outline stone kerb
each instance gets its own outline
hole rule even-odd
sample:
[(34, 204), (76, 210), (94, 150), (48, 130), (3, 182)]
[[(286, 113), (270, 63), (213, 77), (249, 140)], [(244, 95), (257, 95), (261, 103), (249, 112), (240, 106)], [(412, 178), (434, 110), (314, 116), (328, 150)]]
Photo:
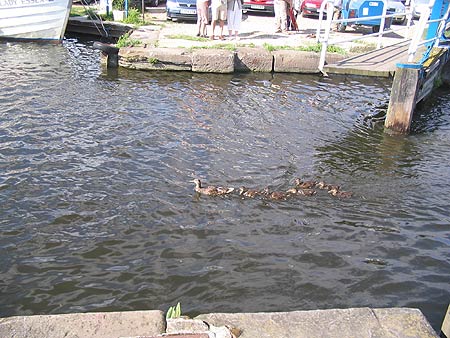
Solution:
[[(126, 47), (119, 50), (119, 65), (126, 68), (140, 70), (194, 71), (192, 72), (215, 73), (252, 72), (263, 72), (267, 73), (274, 72), (313, 74), (319, 73), (318, 67), (319, 61), (319, 53), (291, 50), (281, 50), (270, 52), (262, 47), (238, 47), (235, 51), (223, 49), (202, 49), (170, 48)], [(327, 56), (328, 61), (334, 63), (346, 58), (342, 55), (329, 53)]]
[(268, 313), (216, 313), (200, 315), (195, 317), (217, 326), (224, 325), (243, 329), (239, 338), (329, 338), (343, 337), (350, 338), (371, 338), (375, 337), (386, 338), (439, 338), (436, 334), (420, 310), (403, 308), (379, 309), (359, 308), (339, 309)]
[(184, 71), (192, 71), (192, 54), (189, 50), (178, 48), (154, 48), (132, 47), (130, 48), (121, 48), (119, 52), (119, 65), (123, 67), (131, 69), (150, 70), (161, 70)]
[(166, 324), (163, 312), (156, 310), (150, 311), (114, 312), (88, 313), (84, 313), (53, 315), (20, 316), (4, 318), (0, 318), (0, 337), (31, 338), (56, 337), (77, 338), (81, 337), (100, 338), (109, 338), (130, 336), (130, 331), (134, 335), (138, 335), (142, 336), (146, 335), (155, 336), (164, 333)]
[(266, 49), (261, 47), (257, 48), (251, 47), (237, 47), (236, 54), (235, 71), (240, 72), (266, 72), (268, 73), (273, 71), (273, 55)]
[(192, 53), (192, 71), (195, 72), (218, 73), (233, 73), (235, 69), (234, 70), (235, 58), (235, 53), (234, 51), (219, 49), (195, 49)]
[(273, 52), (274, 60), (274, 72), (301, 73), (318, 73), (319, 57), (317, 53), (312, 52), (289, 50), (279, 50)]

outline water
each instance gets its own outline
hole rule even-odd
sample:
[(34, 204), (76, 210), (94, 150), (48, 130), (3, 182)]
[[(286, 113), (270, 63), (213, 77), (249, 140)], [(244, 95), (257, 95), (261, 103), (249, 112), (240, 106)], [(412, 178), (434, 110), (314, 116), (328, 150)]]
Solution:
[[(450, 104), (448, 89), (442, 89), (415, 118), (411, 135), (394, 137), (383, 132), (383, 120), (391, 84), (390, 80), (335, 76), (328, 78), (282, 74), (252, 74), (228, 75), (176, 73), (148, 73), (120, 70), (118, 74), (108, 74), (99, 64), (99, 53), (84, 44), (66, 40), (62, 46), (27, 44), (0, 44), (0, 316), (150, 309), (166, 310), (180, 300), (184, 313), (276, 311), (354, 307), (420, 307), (435, 329), (439, 328), (450, 299), (450, 198), (448, 194), (450, 174), (446, 160), (450, 155)], [(322, 179), (354, 192), (354, 198), (338, 200), (321, 191), (316, 196), (277, 201), (242, 199), (236, 195), (216, 198), (195, 195), (191, 181), (195, 176), (210, 184), (286, 190), (296, 177)]]

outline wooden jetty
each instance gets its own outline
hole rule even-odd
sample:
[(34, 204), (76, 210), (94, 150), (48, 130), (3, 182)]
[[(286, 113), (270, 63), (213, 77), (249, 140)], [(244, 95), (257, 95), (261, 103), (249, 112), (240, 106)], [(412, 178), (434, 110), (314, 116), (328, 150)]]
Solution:
[(405, 40), (401, 42), (363, 54), (348, 58), (333, 64), (325, 65), (324, 69), (327, 73), (334, 74), (340, 74), (357, 75), (383, 77), (393, 77), (395, 73), (397, 63), (402, 63), (406, 62), (408, 57), (407, 53), (410, 44), (410, 40)]
[(121, 36), (126, 33), (131, 31), (134, 26), (125, 24), (114, 22), (103, 21), (90, 19), (85, 17), (69, 17), (68, 24), (65, 32), (69, 34), (80, 35), (95, 37), (101, 39), (117, 40)]

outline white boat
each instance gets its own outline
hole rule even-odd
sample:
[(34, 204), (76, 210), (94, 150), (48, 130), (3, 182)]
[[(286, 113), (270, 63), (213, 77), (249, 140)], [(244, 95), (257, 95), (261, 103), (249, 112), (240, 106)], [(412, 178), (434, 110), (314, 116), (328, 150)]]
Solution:
[(29, 40), (60, 40), (63, 38), (72, 4), (72, 0), (0, 0), (0, 39)]

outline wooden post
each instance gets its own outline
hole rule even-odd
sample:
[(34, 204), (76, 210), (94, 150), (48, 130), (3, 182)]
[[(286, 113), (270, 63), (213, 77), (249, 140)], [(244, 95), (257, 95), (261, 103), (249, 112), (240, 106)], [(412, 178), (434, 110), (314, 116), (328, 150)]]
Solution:
[(107, 56), (107, 68), (118, 68), (119, 64), (119, 58), (118, 54), (120, 49), (116, 47), (108, 44), (106, 44), (99, 42), (94, 42), (93, 47), (95, 49), (101, 50), (103, 54)]
[(418, 90), (420, 69), (414, 68), (405, 68), (397, 66), (393, 82), (387, 114), (385, 121), (385, 128), (401, 133), (405, 133), (409, 132), (412, 118), (416, 103), (416, 97)]

